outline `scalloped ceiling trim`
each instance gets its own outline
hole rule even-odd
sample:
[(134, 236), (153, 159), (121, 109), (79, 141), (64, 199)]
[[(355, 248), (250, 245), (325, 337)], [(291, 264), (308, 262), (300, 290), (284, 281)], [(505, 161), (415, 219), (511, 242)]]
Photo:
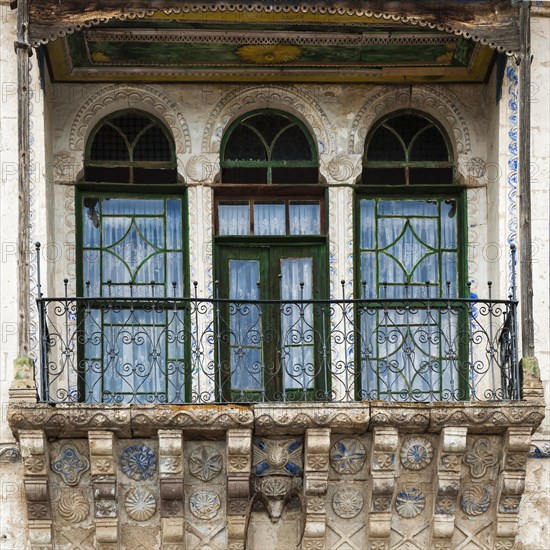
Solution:
[(215, 6), (194, 6), (157, 10), (138, 10), (103, 18), (95, 18), (85, 23), (67, 27), (38, 40), (33, 41), (32, 45), (36, 47), (40, 45), (83, 29), (107, 22), (119, 20), (119, 21), (140, 19), (153, 16), (157, 11), (161, 11), (167, 15), (185, 13), (212, 12), (242, 12), (263, 11), (267, 13), (316, 13), (332, 15), (342, 15), (371, 17), (424, 27), (464, 37), (510, 55), (517, 53), (513, 50), (509, 50), (495, 42), (491, 42), (487, 39), (455, 27), (447, 25), (431, 23), (418, 17), (401, 16), (387, 12), (375, 12), (367, 10), (344, 8), (337, 8), (318, 6), (292, 6), (232, 5), (222, 5)]

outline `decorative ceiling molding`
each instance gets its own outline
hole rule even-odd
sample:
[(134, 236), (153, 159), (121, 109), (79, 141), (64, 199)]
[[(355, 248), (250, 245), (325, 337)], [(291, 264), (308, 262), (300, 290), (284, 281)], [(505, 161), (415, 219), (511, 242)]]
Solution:
[(463, 155), (470, 155), (472, 151), (470, 133), (465, 118), (457, 106), (461, 103), (456, 96), (447, 90), (443, 92), (433, 86), (425, 85), (411, 87), (404, 87), (386, 86), (369, 98), (358, 112), (354, 119), (348, 141), (348, 154), (363, 154), (366, 137), (370, 129), (377, 120), (390, 112), (405, 109), (417, 109), (433, 116), (443, 125), (452, 141), (456, 160)]
[(111, 42), (127, 42), (156, 43), (160, 42), (196, 44), (272, 45), (287, 44), (295, 45), (334, 46), (395, 45), (437, 45), (455, 42), (460, 39), (453, 35), (444, 34), (440, 32), (426, 33), (391, 33), (387, 32), (361, 33), (302, 32), (297, 34), (291, 30), (287, 31), (243, 31), (196, 29), (170, 29), (140, 28), (122, 29), (101, 28), (84, 31), (85, 38), (92, 41)]
[(191, 138), (188, 126), (176, 103), (161, 91), (150, 85), (110, 85), (102, 88), (88, 98), (82, 105), (74, 118), (70, 131), (69, 144), (71, 150), (83, 151), (87, 134), (100, 119), (117, 110), (132, 108), (144, 110), (160, 118), (171, 129), (175, 142), (177, 155), (191, 153)]
[(214, 108), (207, 121), (202, 140), (202, 152), (218, 153), (223, 133), (230, 122), (243, 113), (262, 108), (268, 108), (279, 109), (290, 112), (304, 121), (310, 128), (316, 139), (319, 154), (336, 154), (336, 135), (327, 115), (313, 96), (304, 90), (293, 86), (256, 86), (247, 88), (236, 87), (229, 91), (224, 97)]
[(77, 2), (58, 5), (46, 0), (36, 0), (31, 6), (30, 36), (34, 46), (104, 22), (140, 19), (151, 17), (157, 12), (167, 15), (222, 13), (277, 14), (301, 16), (305, 14), (341, 17), (365, 17), (414, 25), (464, 37), (510, 55), (519, 51), (519, 33), (518, 8), (509, 2), (495, 0), (484, 5), (461, 2), (448, 2), (445, 11), (426, 2), (396, 2), (393, 10), (388, 8), (387, 3), (379, 0), (364, 1), (358, 6), (345, 6), (340, 2), (288, 2), (280, 0), (275, 5), (257, 0), (250, 4), (227, 4), (219, 2), (201, 2), (172, 6), (170, 0), (156, 2), (157, 10), (147, 9), (152, 4), (136, 0), (130, 1), (121, 8), (119, 3), (101, 2), (87, 2), (85, 11)]

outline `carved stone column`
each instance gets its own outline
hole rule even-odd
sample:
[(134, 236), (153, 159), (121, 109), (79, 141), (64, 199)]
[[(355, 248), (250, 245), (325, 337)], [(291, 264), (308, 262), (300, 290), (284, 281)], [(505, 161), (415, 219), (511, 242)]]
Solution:
[(96, 532), (96, 547), (100, 550), (118, 550), (119, 533), (117, 499), (116, 467), (114, 455), (115, 447), (115, 437), (112, 431), (90, 430), (88, 435), (94, 503), (94, 512)]
[(159, 444), (159, 462), (161, 507), (160, 511), (161, 517), (161, 527), (162, 547), (177, 550), (183, 549), (184, 539), (184, 509), (183, 502), (184, 498), (183, 467), (182, 457), (183, 453), (182, 434), (181, 430), (158, 430)]
[(24, 469), (24, 486), (27, 505), (29, 536), (31, 549), (38, 548), (42, 550), (53, 547), (51, 512), (48, 478), (49, 464), (49, 455), (47, 441), (43, 430), (20, 430), (19, 435), (20, 446)]
[(371, 548), (384, 549), (388, 547), (391, 528), (391, 521), (392, 513), (391, 509), (392, 499), (395, 487), (395, 480), (397, 473), (397, 452), (399, 440), (398, 428), (388, 427), (374, 427), (371, 469), (372, 486), (371, 507), (369, 518), (369, 538)]
[(305, 448), (304, 493), (307, 504), (304, 534), (302, 548), (308, 550), (314, 548), (318, 550), (325, 548), (326, 515), (325, 497), (327, 493), (328, 485), (330, 438), (330, 428), (310, 428), (306, 429)]
[(246, 526), (246, 514), (250, 493), (252, 429), (229, 429), (226, 434), (227, 468), (227, 496), (228, 500), (227, 511), (228, 533), (228, 547), (232, 550), (241, 550), (245, 548)]
[(518, 521), (521, 497), (525, 489), (526, 465), (531, 439), (531, 427), (508, 427), (504, 438), (502, 470), (500, 476), (500, 482), (496, 524), (496, 543), (500, 542), (503, 548), (513, 547), (518, 528)]
[(467, 427), (446, 427), (441, 430), (437, 456), (436, 498), (434, 515), (433, 534), (435, 549), (445, 549), (450, 547), (455, 528), (455, 520), (457, 501), (460, 485), (462, 459), (466, 448)]

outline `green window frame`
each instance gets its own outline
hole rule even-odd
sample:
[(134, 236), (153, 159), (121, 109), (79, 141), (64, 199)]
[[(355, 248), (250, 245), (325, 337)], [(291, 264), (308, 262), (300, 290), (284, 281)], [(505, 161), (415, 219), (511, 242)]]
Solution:
[[(326, 213), (326, 189), (319, 185), (318, 155), (315, 141), (303, 123), (293, 115), (277, 110), (265, 109), (248, 112), (234, 121), (223, 136), (220, 149), (221, 183), (215, 187), (214, 211), (215, 227), (215, 266), (219, 297), (229, 301), (222, 306), (217, 326), (221, 341), (216, 358), (220, 367), (217, 391), (224, 401), (252, 402), (257, 401), (300, 401), (326, 398), (330, 388), (328, 354), (322, 356), (318, 345), (322, 331), (329, 323), (309, 304), (303, 305), (302, 322), (309, 314), (311, 345), (301, 347), (314, 358), (294, 367), (308, 380), (301, 382), (284, 365), (301, 344), (285, 341), (285, 324), (296, 305), (290, 306), (287, 317), (279, 300), (286, 299), (280, 286), (284, 276), (283, 262), (310, 262), (315, 285), (303, 300), (326, 298), (328, 294), (328, 271)], [(231, 294), (231, 262), (258, 262), (251, 267), (257, 270), (260, 279), (257, 289), (249, 289), (254, 301), (246, 308)], [(259, 313), (250, 326), (249, 335), (257, 322), (268, 328), (270, 337), (238, 341), (235, 318), (242, 319), (243, 310)], [(233, 387), (241, 373), (235, 373), (236, 353), (241, 358), (247, 353), (261, 357), (259, 369), (249, 378), (256, 387)], [(278, 146), (290, 135), (295, 141), (289, 140), (279, 151)], [(235, 221), (239, 217), (239, 222), (228, 228), (225, 219)], [(223, 208), (234, 209), (223, 215)], [(302, 221), (310, 215), (310, 224)], [(265, 223), (274, 224), (266, 229)]]
[[(154, 116), (141, 111), (125, 110), (113, 113), (101, 121), (90, 133), (86, 149), (84, 180), (78, 182), (76, 191), (77, 291), (85, 300), (77, 312), (79, 325), (84, 326), (84, 337), (79, 340), (79, 399), (87, 402), (138, 403), (190, 402), (191, 394), (189, 307), (180, 299), (187, 296), (189, 285), (187, 207), (186, 187), (178, 179), (174, 143), (169, 130)], [(174, 346), (175, 339), (184, 345)], [(111, 140), (116, 142), (113, 152)]]
[[(355, 190), (355, 294), (361, 301), (355, 316), (361, 341), (356, 350), (356, 398), (420, 401), (459, 399), (467, 398), (467, 374), (462, 367), (468, 352), (467, 345), (459, 341), (453, 355), (457, 369), (449, 375), (444, 358), (450, 350), (444, 350), (441, 337), (437, 346), (432, 346), (438, 332), (443, 335), (442, 326), (452, 331), (444, 336), (452, 340), (458, 329), (469, 322), (466, 307), (455, 300), (467, 297), (467, 207), (465, 191), (454, 180), (454, 166), (452, 146), (446, 134), (438, 123), (425, 114), (410, 110), (390, 113), (376, 123), (366, 139), (361, 182)], [(413, 154), (415, 145), (423, 134), (437, 139), (432, 153), (427, 138), (420, 148), (426, 155)], [(431, 339), (428, 352), (418, 344), (423, 338)], [(422, 280), (421, 274), (436, 274), (432, 280)], [(402, 342), (391, 347), (390, 339)], [(374, 342), (368, 334), (378, 334)], [(448, 390), (450, 375), (453, 392)], [(415, 315), (410, 314), (411, 308), (417, 307)], [(410, 362), (407, 372), (406, 359)], [(455, 242), (449, 242), (453, 235)]]

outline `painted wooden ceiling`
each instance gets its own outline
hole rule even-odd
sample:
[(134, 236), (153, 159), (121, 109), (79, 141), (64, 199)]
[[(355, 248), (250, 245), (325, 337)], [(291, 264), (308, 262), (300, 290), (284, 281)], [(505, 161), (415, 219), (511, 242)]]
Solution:
[(47, 52), (53, 79), (60, 82), (81, 81), (163, 81), (308, 82), (478, 82), (485, 80), (494, 55), (494, 49), (455, 34), (374, 18), (348, 16), (291, 20), (272, 14), (247, 21), (212, 15), (199, 18), (168, 16), (162, 12), (145, 18), (128, 21), (111, 21), (76, 32), (48, 43)]

